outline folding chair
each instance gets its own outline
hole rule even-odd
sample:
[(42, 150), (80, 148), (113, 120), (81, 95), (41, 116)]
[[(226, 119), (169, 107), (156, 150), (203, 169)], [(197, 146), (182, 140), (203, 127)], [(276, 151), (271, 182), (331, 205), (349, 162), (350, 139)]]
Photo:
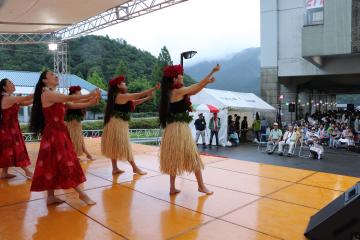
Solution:
[(267, 144), (267, 140), (269, 135), (267, 134), (261, 134), (260, 141), (261, 142), (257, 142), (258, 148), (256, 149), (260, 152), (266, 152)]
[(302, 158), (310, 158), (311, 156), (310, 150), (310, 146), (307, 146), (304, 141), (301, 141), (301, 146), (300, 144), (298, 156)]

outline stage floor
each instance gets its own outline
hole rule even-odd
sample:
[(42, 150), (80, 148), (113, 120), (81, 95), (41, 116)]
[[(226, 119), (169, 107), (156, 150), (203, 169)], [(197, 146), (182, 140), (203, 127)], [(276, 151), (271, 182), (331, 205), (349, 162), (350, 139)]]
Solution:
[[(148, 240), (163, 239), (222, 239), (226, 240), (235, 239), (287, 239), (291, 240), (304, 239), (303, 233), (311, 216), (357, 182), (359, 178), (250, 162), (209, 156), (202, 156), (206, 166), (203, 175), (208, 187), (215, 191), (214, 195), (206, 196), (198, 192), (194, 175), (185, 175), (177, 180), (177, 186), (183, 191), (176, 196), (169, 196), (169, 177), (159, 173), (158, 147), (133, 144), (136, 163), (149, 173), (141, 177), (132, 174), (130, 165), (121, 161), (119, 165), (126, 173), (112, 177), (110, 160), (103, 158), (100, 153), (100, 139), (86, 139), (87, 148), (97, 157), (96, 161), (82, 161), (82, 168), (86, 171), (87, 181), (82, 187), (98, 204), (94, 206), (87, 206), (78, 200), (74, 192), (69, 190), (56, 192), (67, 202), (60, 205), (47, 207), (45, 201), (46, 193), (29, 193), (31, 183), (21, 175), (19, 169), (11, 170), (19, 176), (10, 180), (0, 180), (0, 240), (45, 239), (102, 239), (144, 239)], [(34, 167), (39, 144), (30, 142), (27, 146)]]

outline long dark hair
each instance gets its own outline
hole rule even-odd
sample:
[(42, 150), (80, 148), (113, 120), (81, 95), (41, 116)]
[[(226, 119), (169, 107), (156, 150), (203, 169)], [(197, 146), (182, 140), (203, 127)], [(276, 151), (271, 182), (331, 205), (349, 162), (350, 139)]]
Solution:
[(41, 96), (43, 91), (43, 87), (45, 87), (45, 83), (42, 81), (47, 78), (46, 77), (48, 70), (46, 70), (42, 72), (36, 85), (34, 94), (32, 110), (31, 113), (30, 124), (29, 128), (31, 132), (33, 132), (37, 134), (41, 133), (43, 130), (45, 125), (45, 121), (43, 113), (42, 108)]
[(2, 111), (1, 106), (3, 97), (3, 93), (5, 93), (5, 89), (4, 88), (8, 80), (9, 79), (5, 78), (1, 80), (0, 83), (0, 122), (2, 118)]
[(170, 98), (170, 94), (171, 88), (173, 85), (173, 78), (168, 78), (164, 77), (162, 78), (161, 87), (161, 93), (159, 111), (159, 118), (161, 127), (165, 128), (166, 126), (166, 122), (168, 118), (169, 114)]
[(117, 86), (118, 85), (112, 86), (109, 83), (108, 92), (107, 101), (105, 111), (104, 121), (104, 125), (108, 123), (110, 119), (111, 118), (115, 103), (116, 97), (118, 94), (120, 90), (119, 89)]

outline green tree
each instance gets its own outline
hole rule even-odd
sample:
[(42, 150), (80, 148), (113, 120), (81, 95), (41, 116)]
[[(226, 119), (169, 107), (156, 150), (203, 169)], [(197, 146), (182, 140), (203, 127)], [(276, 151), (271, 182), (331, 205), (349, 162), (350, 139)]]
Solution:
[(121, 75), (123, 75), (127, 77), (128, 77), (129, 67), (127, 63), (128, 62), (126, 62), (122, 60), (120, 60), (115, 70), (114, 78), (115, 77)]
[(107, 87), (103, 80), (101, 76), (97, 71), (98, 70), (93, 70), (89, 75), (87, 81), (100, 88), (104, 90), (106, 90)]
[[(128, 86), (128, 91), (132, 93), (139, 92), (143, 91), (152, 87), (153, 87), (146, 77), (140, 77), (130, 82)], [(155, 112), (156, 110), (155, 99), (152, 99), (136, 107), (135, 112)]]

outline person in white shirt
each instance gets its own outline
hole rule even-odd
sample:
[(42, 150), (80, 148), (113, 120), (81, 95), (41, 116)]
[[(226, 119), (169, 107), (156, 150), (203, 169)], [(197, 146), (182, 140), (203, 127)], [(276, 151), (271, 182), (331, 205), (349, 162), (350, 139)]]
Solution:
[(274, 152), (280, 141), (282, 136), (282, 132), (278, 127), (278, 123), (274, 123), (274, 127), (270, 132), (270, 133), (267, 144), (267, 148), (266, 150), (268, 154), (272, 154)]
[(315, 129), (314, 127), (310, 130), (312, 131), (307, 131), (306, 133), (305, 140), (305, 144), (308, 145), (312, 145), (313, 143), (313, 138), (315, 134)]
[(316, 133), (313, 138), (313, 144), (310, 148), (310, 153), (312, 157), (312, 158), (320, 160), (322, 157), (323, 152), (324, 154), (324, 149), (320, 144), (320, 138)]
[(293, 155), (295, 147), (297, 136), (295, 132), (294, 133), (293, 128), (291, 125), (288, 127), (288, 131), (286, 131), (283, 137), (283, 140), (279, 142), (279, 147), (278, 152), (281, 157), (284, 153), (284, 147), (287, 145), (289, 145), (288, 155), (289, 157)]
[(360, 134), (360, 124), (359, 115), (357, 115), (355, 120), (354, 123), (354, 129), (356, 134)]
[(340, 143), (345, 144), (348, 149), (351, 146), (355, 146), (354, 137), (354, 133), (353, 135), (352, 131), (350, 127), (347, 127), (343, 132), (341, 135), (341, 138), (339, 140)]

